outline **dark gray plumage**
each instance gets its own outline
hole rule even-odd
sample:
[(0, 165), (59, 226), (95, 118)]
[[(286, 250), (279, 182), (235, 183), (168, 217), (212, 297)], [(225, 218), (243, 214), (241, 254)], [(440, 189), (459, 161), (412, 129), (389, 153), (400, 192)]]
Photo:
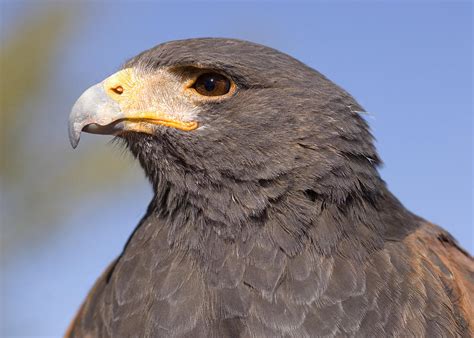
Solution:
[(474, 273), (473, 261), (446, 232), (407, 211), (386, 188), (377, 171), (380, 162), (367, 125), (357, 112), (363, 110), (350, 95), (317, 72), (287, 55), (263, 46), (243, 41), (223, 39), (195, 39), (165, 43), (142, 53), (124, 66), (152, 73), (160, 69), (205, 68), (224, 74), (235, 82), (238, 91), (229, 99), (200, 105), (199, 124), (207, 127), (188, 132), (160, 126), (153, 135), (126, 131), (118, 136), (140, 162), (154, 189), (154, 196), (144, 216), (119, 257), (96, 283), (68, 332), (68, 337), (205, 337), (426, 336), (431, 337), (472, 336)]

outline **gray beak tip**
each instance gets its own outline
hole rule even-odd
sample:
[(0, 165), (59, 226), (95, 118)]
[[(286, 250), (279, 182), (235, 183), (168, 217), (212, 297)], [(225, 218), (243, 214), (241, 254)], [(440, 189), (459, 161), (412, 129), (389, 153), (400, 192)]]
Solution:
[(74, 128), (74, 123), (70, 123), (68, 131), (69, 136), (69, 140), (72, 147), (74, 149), (76, 148), (79, 142), (80, 138), (81, 130), (76, 130), (78, 129)]
[(79, 142), (79, 137), (75, 139), (70, 138), (70, 143), (73, 149), (75, 149), (77, 146)]
[(82, 131), (98, 134), (113, 134), (119, 126), (113, 123), (122, 117), (123, 115), (117, 102), (108, 97), (103, 87), (102, 82), (86, 90), (75, 103), (70, 113), (68, 129), (70, 143), (73, 148), (76, 148), (79, 142)]

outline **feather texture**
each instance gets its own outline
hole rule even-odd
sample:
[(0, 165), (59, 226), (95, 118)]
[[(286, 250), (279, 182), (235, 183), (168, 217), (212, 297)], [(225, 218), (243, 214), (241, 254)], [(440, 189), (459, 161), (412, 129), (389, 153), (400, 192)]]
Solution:
[(67, 337), (377, 337), (387, 336), (470, 337), (474, 334), (474, 262), (446, 232), (407, 211), (386, 188), (377, 171), (380, 162), (367, 125), (352, 108), (361, 108), (347, 93), (320, 74), (292, 58), (267, 47), (236, 40), (214, 39), (194, 39), (167, 43), (144, 52), (127, 63), (126, 67), (135, 67), (147, 72), (162, 69), (185, 67), (208, 68), (225, 73), (235, 81), (240, 91), (231, 99), (201, 108), (200, 119), (209, 126), (193, 134), (164, 129), (156, 135), (129, 133), (120, 137), (142, 165), (155, 193), (146, 214), (132, 235), (120, 256), (94, 285), (67, 333)]

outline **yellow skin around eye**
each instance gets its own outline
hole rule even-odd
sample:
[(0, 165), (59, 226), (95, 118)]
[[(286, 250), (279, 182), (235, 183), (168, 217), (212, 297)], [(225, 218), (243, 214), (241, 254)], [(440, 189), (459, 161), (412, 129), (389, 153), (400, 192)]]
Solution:
[(186, 131), (195, 130), (199, 125), (195, 119), (200, 109), (201, 103), (222, 101), (234, 95), (236, 91), (236, 84), (230, 80), (230, 87), (228, 92), (222, 95), (208, 96), (198, 93), (193, 86), (198, 77), (211, 71), (205, 69), (191, 74), (180, 74), (164, 69), (151, 72), (133, 68), (126, 68), (114, 74), (103, 81), (102, 85), (108, 97), (119, 105), (120, 109), (119, 119), (124, 126), (121, 131), (135, 131), (153, 134), (158, 124)]

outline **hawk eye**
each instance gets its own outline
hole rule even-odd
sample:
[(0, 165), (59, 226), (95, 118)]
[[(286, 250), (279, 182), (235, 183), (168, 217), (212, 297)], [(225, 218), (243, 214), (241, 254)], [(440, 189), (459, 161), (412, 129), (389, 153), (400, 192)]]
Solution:
[(222, 75), (217, 73), (206, 73), (199, 76), (193, 86), (198, 93), (205, 96), (219, 96), (227, 94), (230, 90), (231, 86), (231, 83), (229, 79)]

